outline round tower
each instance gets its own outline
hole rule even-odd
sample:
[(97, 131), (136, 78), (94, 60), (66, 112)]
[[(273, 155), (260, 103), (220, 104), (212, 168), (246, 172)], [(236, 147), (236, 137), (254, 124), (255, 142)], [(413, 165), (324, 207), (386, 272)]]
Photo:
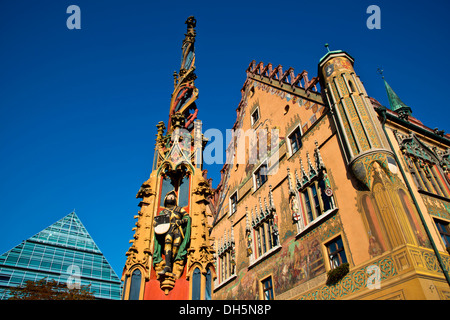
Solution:
[(376, 162), (390, 174), (389, 165), (396, 165), (375, 111), (363, 85), (353, 68), (354, 60), (349, 54), (341, 50), (328, 52), (319, 62), (318, 72), (325, 97), (329, 106), (336, 126), (346, 162), (356, 178), (362, 182), (370, 188), (370, 179), (373, 168), (372, 164)]

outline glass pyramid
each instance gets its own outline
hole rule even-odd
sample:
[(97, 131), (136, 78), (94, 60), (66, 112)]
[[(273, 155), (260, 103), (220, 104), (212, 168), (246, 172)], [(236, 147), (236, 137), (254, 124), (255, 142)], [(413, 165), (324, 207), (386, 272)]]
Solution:
[(29, 280), (37, 281), (43, 278), (52, 279), (62, 283), (68, 283), (75, 277), (81, 280), (81, 286), (90, 285), (90, 290), (97, 299), (108, 299), (119, 300), (121, 293), (121, 281), (103, 255), (76, 214), (73, 212), (0, 256), (0, 300), (8, 298), (8, 287), (17, 286), (22, 284)]

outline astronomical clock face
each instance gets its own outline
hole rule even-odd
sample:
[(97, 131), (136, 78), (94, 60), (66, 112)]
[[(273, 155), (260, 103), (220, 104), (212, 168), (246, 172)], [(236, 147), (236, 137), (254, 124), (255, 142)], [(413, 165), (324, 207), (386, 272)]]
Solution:
[(334, 71), (334, 64), (330, 64), (325, 68), (326, 76), (328, 77), (332, 76), (331, 75)]

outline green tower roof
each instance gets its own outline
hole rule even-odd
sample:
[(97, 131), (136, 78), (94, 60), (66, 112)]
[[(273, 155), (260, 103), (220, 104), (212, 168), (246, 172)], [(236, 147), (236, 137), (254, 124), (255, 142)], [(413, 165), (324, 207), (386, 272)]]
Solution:
[(409, 114), (413, 113), (412, 112), (411, 108), (401, 101), (401, 100), (398, 96), (389, 85), (383, 77), (383, 79), (387, 93), (389, 101), (390, 108), (392, 111), (399, 112), (405, 112)]
[(352, 62), (353, 64), (354, 59), (346, 52), (342, 50), (335, 50), (331, 51), (329, 48), (329, 44), (327, 43), (326, 42), (325, 47), (326, 47), (328, 52), (319, 60), (319, 68), (322, 63), (323, 62), (331, 55), (338, 55), (342, 54), (343, 55), (345, 54)]
[(328, 56), (335, 53), (341, 53), (345, 51), (339, 50), (335, 50), (333, 51), (329, 51), (319, 60), (319, 64)]

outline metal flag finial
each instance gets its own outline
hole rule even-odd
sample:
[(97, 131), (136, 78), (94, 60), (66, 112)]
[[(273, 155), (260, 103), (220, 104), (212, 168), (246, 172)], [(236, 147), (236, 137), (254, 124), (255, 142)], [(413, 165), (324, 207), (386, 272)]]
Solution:
[(377, 73), (381, 75), (382, 77), (383, 80), (384, 78), (383, 72), (384, 70), (380, 67), (377, 68)]

